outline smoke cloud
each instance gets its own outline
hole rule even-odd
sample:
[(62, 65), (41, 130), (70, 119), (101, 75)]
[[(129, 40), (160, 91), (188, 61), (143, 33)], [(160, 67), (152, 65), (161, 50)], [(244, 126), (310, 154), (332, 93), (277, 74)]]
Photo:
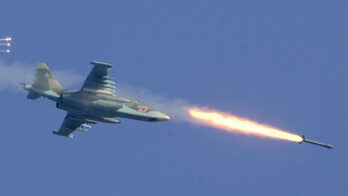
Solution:
[(32, 82), (34, 78), (35, 70), (35, 66), (25, 65), (21, 63), (15, 63), (9, 64), (1, 60), (0, 61), (0, 91), (9, 90), (20, 90), (21, 88), (22, 87), (18, 84), (21, 82)]
[(64, 70), (53, 70), (52, 72), (63, 87), (64, 88), (71, 89), (71, 88), (75, 89), (79, 89), (81, 86), (86, 77), (87, 76), (80, 75), (76, 73), (70, 71)]
[[(34, 80), (36, 65), (17, 62), (15, 63), (8, 63), (0, 59), (0, 91), (19, 91), (24, 92), (19, 84), (21, 82), (23, 82), (31, 84)], [(75, 87), (83, 81), (84, 77), (78, 74), (73, 73), (69, 71), (63, 70), (52, 70), (53, 73), (64, 88), (68, 88)]]

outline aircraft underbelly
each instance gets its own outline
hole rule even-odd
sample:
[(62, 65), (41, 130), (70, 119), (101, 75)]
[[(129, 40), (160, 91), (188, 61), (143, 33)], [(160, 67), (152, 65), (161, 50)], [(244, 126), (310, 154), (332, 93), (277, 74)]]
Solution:
[(87, 101), (85, 100), (83, 101), (75, 99), (67, 99), (57, 103), (57, 108), (59, 108), (67, 111), (74, 112), (83, 113), (88, 115), (97, 116), (113, 117), (117, 115), (117, 110), (123, 107), (121, 103), (104, 100), (91, 100)]

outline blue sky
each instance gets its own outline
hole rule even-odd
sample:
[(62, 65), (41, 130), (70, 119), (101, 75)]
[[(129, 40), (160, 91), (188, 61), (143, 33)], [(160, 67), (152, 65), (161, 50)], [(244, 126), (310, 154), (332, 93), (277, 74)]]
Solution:
[(347, 118), (348, 106), (347, 79), (348, 20), (348, 1), (139, 1), (35, 1), (12, 1), (1, 1), (0, 24), (0, 36), (13, 36), (12, 54), (1, 54), (1, 60), (10, 63), (19, 62), (33, 69), (38, 62), (46, 62), (51, 68), (86, 75), (90, 69), (89, 61), (96, 60), (112, 63), (114, 67), (111, 72), (118, 82), (147, 89), (164, 96), (184, 99), (192, 103), (215, 108), (279, 127), (316, 139), (334, 144), (335, 148), (328, 150), (314, 146), (225, 133), (215, 129), (182, 123), (148, 123), (125, 120), (119, 125), (99, 124), (86, 134), (80, 134), (72, 140), (52, 135), (52, 131), (58, 129), (65, 115), (63, 111), (55, 109), (54, 103), (44, 99), (35, 101), (27, 100), (24, 93), (2, 90), (1, 95), (0, 153), (1, 157), (0, 178), (0, 195), (201, 195), (348, 195)]

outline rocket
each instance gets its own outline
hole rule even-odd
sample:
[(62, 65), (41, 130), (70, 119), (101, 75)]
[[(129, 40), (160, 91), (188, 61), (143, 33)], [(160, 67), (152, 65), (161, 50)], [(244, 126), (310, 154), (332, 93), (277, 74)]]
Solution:
[(304, 135), (302, 135), (302, 139), (304, 140), (299, 143), (302, 144), (300, 143), (304, 142), (316, 145), (330, 149), (334, 147), (330, 144), (327, 144), (319, 142), (312, 140), (306, 139)]
[(11, 37), (8, 37), (4, 38), (0, 38), (0, 41), (11, 41), (13, 39)]
[[(13, 40), (9, 37), (5, 37), (7, 38), (0, 38), (0, 46), (5, 46), (9, 47), (11, 46), (10, 41)], [(4, 49), (0, 48), (0, 53), (10, 53), (10, 50), (8, 49)]]

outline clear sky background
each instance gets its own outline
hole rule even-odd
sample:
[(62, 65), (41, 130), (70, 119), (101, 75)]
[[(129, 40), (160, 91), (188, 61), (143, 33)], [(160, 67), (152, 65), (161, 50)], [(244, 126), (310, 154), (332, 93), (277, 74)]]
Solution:
[(73, 140), (50, 134), (58, 129), (65, 115), (64, 111), (55, 109), (54, 103), (44, 99), (32, 101), (25, 98), (25, 94), (14, 90), (1, 90), (0, 158), (0, 195), (44, 195), (53, 196), (70, 195), (74, 196), (115, 195), (131, 196), (140, 195), (162, 196), (255, 195), (348, 195), (348, 123), (347, 119), (348, 105), (347, 85), (348, 81), (348, 1), (244, 1), (209, 1), (205, 0), (147, 1), (142, 0), (126, 1), (21, 1), (0, 1), (0, 36), (13, 36), (12, 54), (1, 54), (1, 59), (9, 64), (19, 62), (34, 70), (37, 63), (46, 62), (52, 69), (66, 70), (86, 76), (90, 70), (89, 60), (105, 61), (114, 65), (111, 74), (120, 82), (147, 89), (164, 96), (184, 99), (192, 103), (207, 106), (236, 114), (333, 144), (335, 148), (330, 150), (310, 145), (225, 133), (216, 129), (196, 126), (185, 123), (150, 123), (125, 120), (119, 125), (97, 124), (86, 134), (79, 133)]

